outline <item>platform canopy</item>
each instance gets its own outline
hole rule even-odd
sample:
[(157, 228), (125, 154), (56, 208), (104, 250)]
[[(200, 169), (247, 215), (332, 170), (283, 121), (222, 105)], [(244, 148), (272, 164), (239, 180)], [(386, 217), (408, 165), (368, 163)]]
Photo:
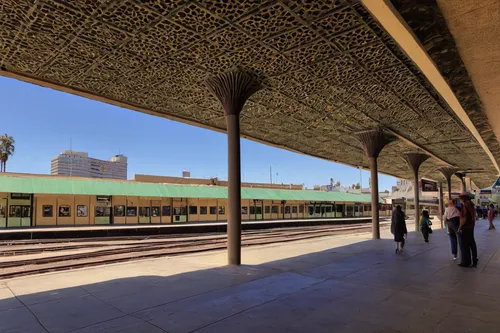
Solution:
[[(192, 1), (158, 0), (2, 0), (0, 6), (0, 74), (135, 110), (219, 131), (225, 131), (225, 117), (221, 106), (203, 84), (207, 77), (237, 67), (250, 71), (262, 81), (264, 88), (249, 98), (241, 117), (241, 133), (246, 138), (293, 151), (358, 167), (368, 168), (368, 162), (359, 143), (353, 139), (352, 133), (380, 126), (400, 139), (384, 148), (379, 158), (379, 172), (410, 179), (413, 174), (401, 157), (404, 152), (419, 150), (432, 156), (421, 167), (419, 175), (434, 179), (442, 179), (437, 167), (452, 165), (467, 173), (479, 187), (492, 185), (499, 172), (500, 146), (465, 66), (439, 6), (434, 1), (334, 0), (231, 1), (209, 0)], [(481, 2), (473, 0), (441, 1), (448, 13), (465, 4), (473, 8)], [(486, 25), (475, 24), (474, 28), (479, 36)]]

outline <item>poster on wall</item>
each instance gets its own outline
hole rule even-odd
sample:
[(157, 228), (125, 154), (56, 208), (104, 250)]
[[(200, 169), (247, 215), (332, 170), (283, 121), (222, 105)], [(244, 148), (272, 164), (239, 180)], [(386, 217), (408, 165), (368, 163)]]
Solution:
[(424, 179), (423, 180), (422, 178), (421, 183), (422, 192), (437, 192), (438, 190), (437, 182), (432, 181)]
[(115, 205), (114, 208), (114, 216), (117, 217), (121, 217), (125, 216), (125, 206), (123, 205)]
[(77, 208), (77, 216), (80, 217), (87, 217), (88, 213), (88, 206), (84, 205), (78, 205)]
[(52, 217), (53, 215), (53, 206), (51, 205), (43, 205), (42, 208), (42, 217)]
[(59, 209), (59, 217), (70, 217), (71, 215), (71, 207), (69, 206), (60, 206)]

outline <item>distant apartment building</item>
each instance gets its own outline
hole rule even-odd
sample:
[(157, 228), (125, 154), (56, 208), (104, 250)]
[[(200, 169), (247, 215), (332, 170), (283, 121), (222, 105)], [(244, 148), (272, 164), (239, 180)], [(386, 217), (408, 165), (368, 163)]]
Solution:
[(63, 150), (59, 155), (51, 159), (51, 175), (99, 178), (127, 179), (127, 157), (121, 154), (113, 156), (108, 160), (102, 160), (94, 158), (90, 158), (86, 152), (81, 152), (70, 150)]

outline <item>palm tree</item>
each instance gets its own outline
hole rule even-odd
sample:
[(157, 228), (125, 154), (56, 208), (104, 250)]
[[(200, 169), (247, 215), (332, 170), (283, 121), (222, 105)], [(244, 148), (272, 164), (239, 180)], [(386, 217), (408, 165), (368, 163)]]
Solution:
[(6, 164), (9, 157), (14, 154), (15, 148), (15, 141), (13, 137), (6, 134), (0, 136), (0, 171), (5, 172), (6, 172)]

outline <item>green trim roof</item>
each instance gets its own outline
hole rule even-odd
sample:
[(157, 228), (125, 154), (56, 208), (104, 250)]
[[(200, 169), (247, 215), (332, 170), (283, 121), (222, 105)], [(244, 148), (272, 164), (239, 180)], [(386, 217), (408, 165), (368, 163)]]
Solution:
[[(127, 181), (102, 180), (71, 178), (4, 175), (0, 175), (0, 192), (19, 193), (52, 194), (95, 195), (145, 196), (150, 197), (210, 198), (227, 198), (227, 188), (219, 186), (163, 184)], [(336, 192), (329, 192), (309, 190), (286, 190), (259, 188), (241, 188), (242, 199), (285, 200), (318, 201), (328, 201), (370, 203), (371, 195)]]

